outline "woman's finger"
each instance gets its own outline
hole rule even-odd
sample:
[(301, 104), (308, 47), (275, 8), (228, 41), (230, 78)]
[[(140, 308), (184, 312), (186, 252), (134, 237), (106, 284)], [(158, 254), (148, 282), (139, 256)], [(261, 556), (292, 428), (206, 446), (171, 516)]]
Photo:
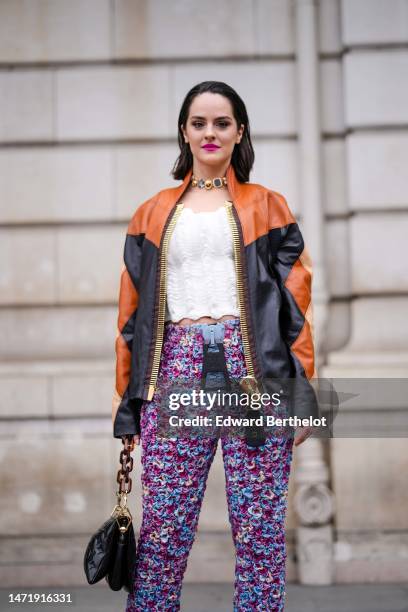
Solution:
[(295, 436), (294, 443), (296, 447), (300, 444), (311, 435), (313, 431), (313, 427), (298, 427), (295, 433), (300, 434)]

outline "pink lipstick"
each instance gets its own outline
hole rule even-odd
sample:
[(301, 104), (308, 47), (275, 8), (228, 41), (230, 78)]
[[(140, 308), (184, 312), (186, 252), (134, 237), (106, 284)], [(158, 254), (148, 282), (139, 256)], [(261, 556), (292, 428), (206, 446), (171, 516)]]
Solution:
[(214, 144), (207, 144), (202, 147), (203, 148), (208, 151), (214, 151), (219, 149), (220, 147)]

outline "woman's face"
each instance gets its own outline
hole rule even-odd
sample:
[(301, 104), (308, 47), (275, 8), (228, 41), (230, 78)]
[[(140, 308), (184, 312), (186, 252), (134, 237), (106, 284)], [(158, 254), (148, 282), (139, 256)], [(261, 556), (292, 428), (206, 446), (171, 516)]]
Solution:
[[(229, 99), (220, 94), (206, 92), (196, 96), (191, 103), (186, 126), (182, 126), (185, 141), (189, 143), (196, 167), (200, 169), (207, 165), (215, 168), (227, 166), (232, 155), (234, 147), (241, 140), (244, 128), (243, 124), (238, 128)], [(205, 147), (213, 144), (212, 148)]]

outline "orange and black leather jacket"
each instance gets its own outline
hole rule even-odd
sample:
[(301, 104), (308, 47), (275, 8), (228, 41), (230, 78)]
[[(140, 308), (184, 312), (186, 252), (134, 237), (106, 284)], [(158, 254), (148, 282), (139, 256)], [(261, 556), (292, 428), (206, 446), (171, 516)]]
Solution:
[[(309, 380), (316, 377), (314, 348), (311, 292), (312, 278), (312, 264), (297, 223), (283, 195), (257, 184), (239, 182), (231, 163), (226, 174), (228, 186), (232, 201), (226, 202), (233, 240), (242, 337), (248, 376), (254, 380), (259, 390), (265, 390), (264, 381), (272, 379), (294, 379), (302, 383), (297, 394), (294, 414), (301, 416), (318, 416), (314, 395)], [(128, 226), (124, 250), (124, 263), (120, 278), (119, 309), (116, 342), (116, 385), (112, 405), (113, 434), (116, 439), (128, 434), (140, 433), (140, 409), (143, 401), (151, 401), (157, 384), (164, 330), (166, 299), (166, 255), (171, 234), (183, 206), (181, 199), (190, 182), (191, 169), (179, 186), (162, 190), (138, 207)]]

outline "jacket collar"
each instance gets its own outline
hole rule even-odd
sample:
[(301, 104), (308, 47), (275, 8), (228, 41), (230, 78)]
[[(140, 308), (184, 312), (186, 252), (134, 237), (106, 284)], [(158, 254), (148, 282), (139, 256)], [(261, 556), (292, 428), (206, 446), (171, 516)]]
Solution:
[[(149, 238), (158, 245), (167, 219), (171, 211), (177, 202), (181, 200), (184, 193), (187, 189), (192, 175), (192, 167), (185, 176), (181, 184), (174, 188), (165, 189), (159, 193), (159, 202), (161, 214), (156, 216), (153, 226), (149, 234)], [(247, 199), (243, 197), (243, 193), (247, 185), (238, 181), (235, 170), (230, 162), (226, 172), (228, 187), (233, 203), (237, 210), (239, 216), (242, 216), (242, 210)]]
[(230, 164), (227, 169), (226, 175), (228, 187), (230, 193), (233, 201), (235, 205), (239, 207), (241, 202), (241, 199), (245, 184), (238, 181), (234, 168), (232, 164)]

